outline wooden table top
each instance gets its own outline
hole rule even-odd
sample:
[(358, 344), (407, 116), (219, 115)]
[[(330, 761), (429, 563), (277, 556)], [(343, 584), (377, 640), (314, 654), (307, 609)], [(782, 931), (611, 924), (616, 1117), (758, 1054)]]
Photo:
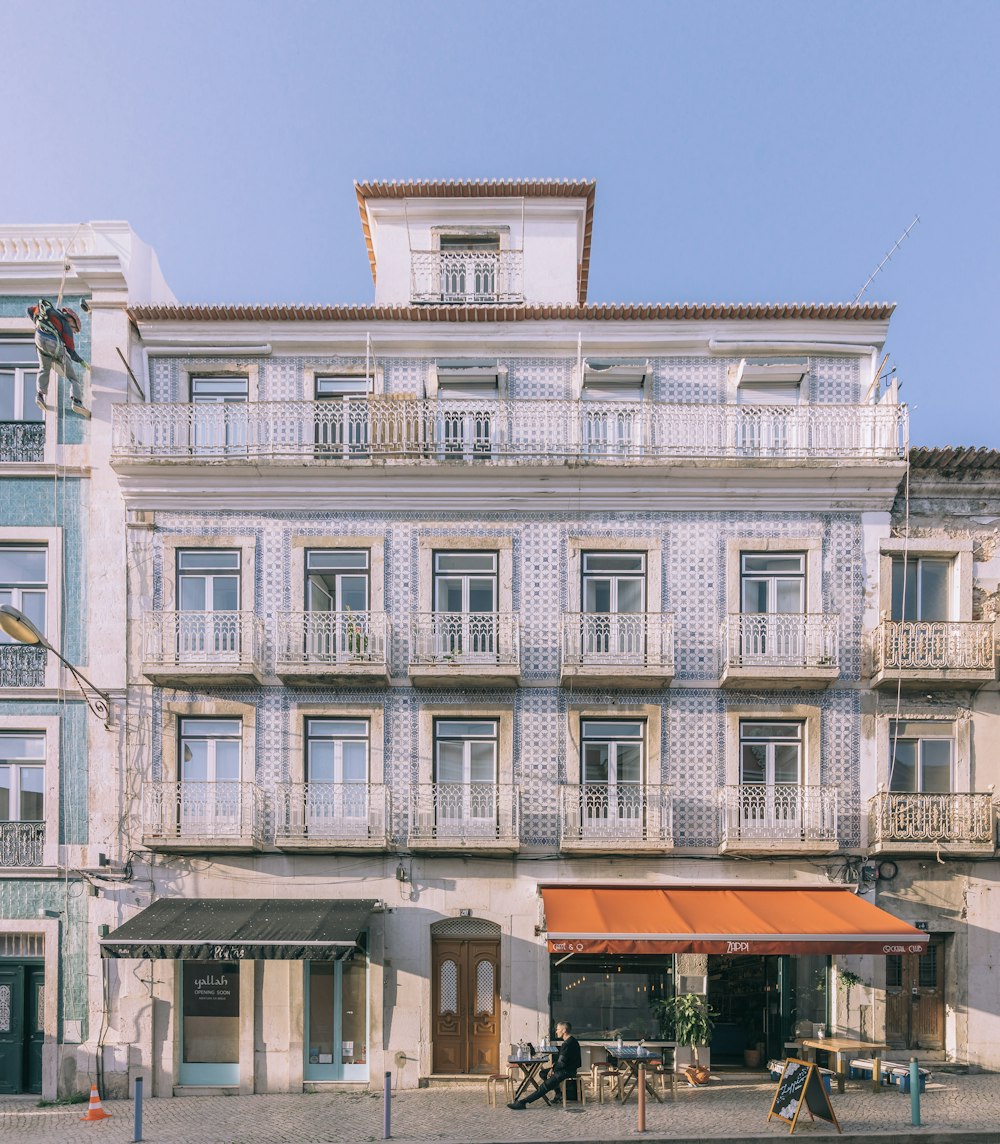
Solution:
[(878, 1050), (886, 1048), (887, 1044), (840, 1037), (827, 1037), (825, 1038), (803, 1038), (801, 1043), (804, 1047), (823, 1050), (836, 1053), (845, 1052), (858, 1052), (866, 1050)]

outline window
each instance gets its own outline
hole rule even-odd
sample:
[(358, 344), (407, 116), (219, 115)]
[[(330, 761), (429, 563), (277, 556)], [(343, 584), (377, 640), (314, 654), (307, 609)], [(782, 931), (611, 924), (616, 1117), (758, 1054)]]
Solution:
[(308, 611), (321, 612), (367, 612), (369, 605), (369, 573), (370, 555), (367, 550), (308, 549), (306, 553), (306, 602)]
[(615, 824), (609, 832), (616, 836), (633, 828), (641, 829), (642, 821), (645, 722), (638, 720), (585, 720), (581, 721), (581, 773), (583, 785), (582, 827), (585, 834), (604, 833), (609, 823)]
[(914, 793), (950, 793), (953, 787), (954, 731), (952, 724), (941, 722), (891, 721), (889, 731), (890, 761), (889, 788), (891, 792)]
[(239, 550), (190, 549), (177, 551), (178, 653), (179, 658), (196, 658), (207, 653), (238, 659), (241, 647), (240, 602), (240, 576), (241, 554)]
[(435, 651), (440, 656), (461, 655), (464, 662), (473, 662), (480, 656), (486, 663), (495, 660), (497, 648), (497, 582), (498, 554), (494, 552), (469, 552), (445, 551), (434, 553), (433, 603), (435, 615)]
[(805, 361), (788, 360), (779, 362), (755, 361), (743, 360), (737, 368), (736, 403), (742, 407), (738, 424), (738, 445), (743, 450), (755, 453), (784, 453), (792, 451), (798, 443), (795, 430), (794, 409), (801, 402), (801, 384), (808, 367)]
[(581, 650), (584, 657), (611, 658), (625, 656), (643, 655), (645, 650), (645, 628), (644, 623), (646, 580), (646, 554), (639, 552), (619, 552), (615, 553), (583, 553), (581, 563), (582, 576), (581, 595), (584, 613), (581, 617)]
[(2, 732), (0, 736), (0, 823), (13, 822), (42, 822), (44, 818), (45, 760), (45, 735), (41, 734)]
[(497, 793), (498, 722), (494, 719), (470, 720), (438, 718), (434, 723), (434, 775), (438, 827), (449, 820), (488, 824), (488, 829), (494, 829), (497, 815)]
[(348, 375), (316, 375), (315, 380), (315, 439), (317, 456), (330, 458), (367, 456), (370, 445), (370, 420), (367, 398), (372, 394), (372, 379), (366, 376)]
[(806, 627), (803, 616), (806, 596), (805, 571), (805, 553), (741, 553), (740, 620), (740, 656), (744, 664), (755, 660), (769, 663), (803, 663), (806, 657)]
[[(494, 404), (500, 397), (500, 373), (496, 364), (472, 360), (456, 360), (436, 363), (439, 438), (445, 456), (459, 456), (466, 459), (482, 459), (491, 456), (497, 427), (498, 412)], [(470, 404), (474, 402), (488, 402), (492, 404)]]
[(29, 340), (20, 341), (0, 340), (0, 422), (43, 421), (43, 413), (34, 401), (37, 387), (37, 359), (33, 342)]
[(441, 267), (441, 300), (445, 302), (491, 302), (497, 298), (497, 266), (500, 248), (500, 235), (494, 232), (460, 234), (442, 234), (439, 240)]
[[(43, 545), (0, 545), (0, 605), (7, 604), (21, 610), (44, 635), (46, 628), (47, 577), (47, 548)], [(9, 644), (17, 642), (0, 630), (0, 644)]]
[(629, 365), (588, 360), (584, 367), (581, 397), (583, 402), (581, 434), (583, 451), (589, 454), (632, 454), (644, 444), (642, 403), (646, 393), (647, 365)]
[(179, 751), (178, 772), (180, 780), (179, 816), (181, 832), (217, 836), (236, 836), (240, 835), (242, 802), (241, 786), (242, 721), (237, 718), (180, 718), (179, 723)]
[(335, 828), (339, 837), (367, 834), (369, 803), (369, 722), (365, 719), (331, 718), (310, 718), (306, 720), (306, 748), (305, 771), (308, 785), (306, 815), (306, 829)]
[(951, 580), (953, 563), (950, 559), (939, 557), (909, 557), (905, 562), (905, 574), (903, 558), (894, 556), (892, 560), (891, 617), (892, 621), (947, 621), (950, 617)]
[(248, 420), (249, 377), (245, 376), (191, 376), (191, 403), (200, 407), (193, 419), (192, 434), (192, 447), (195, 452), (226, 453), (246, 450), (248, 441)]
[(803, 725), (799, 722), (769, 722), (741, 721), (739, 730), (740, 740), (740, 804), (741, 834), (745, 838), (757, 835), (767, 838), (799, 837), (801, 831), (802, 809), (801, 787), (803, 770)]

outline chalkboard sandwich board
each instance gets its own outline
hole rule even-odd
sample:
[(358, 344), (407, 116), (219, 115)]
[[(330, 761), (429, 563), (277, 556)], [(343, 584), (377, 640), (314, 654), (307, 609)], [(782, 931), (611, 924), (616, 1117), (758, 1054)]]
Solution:
[(837, 1127), (838, 1133), (842, 1131), (831, 1104), (817, 1067), (814, 1063), (789, 1057), (785, 1062), (768, 1118), (776, 1117), (790, 1124), (789, 1134), (793, 1132), (804, 1104), (812, 1120), (818, 1118), (831, 1122)]

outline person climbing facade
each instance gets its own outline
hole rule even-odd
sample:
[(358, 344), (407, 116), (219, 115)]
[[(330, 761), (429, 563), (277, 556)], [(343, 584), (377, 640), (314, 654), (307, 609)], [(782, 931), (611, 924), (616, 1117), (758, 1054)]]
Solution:
[[(70, 406), (76, 412), (89, 417), (83, 401), (83, 374), (88, 364), (76, 351), (74, 335), (82, 330), (80, 320), (75, 311), (68, 307), (58, 307), (42, 297), (36, 305), (27, 307), (27, 313), (35, 327), (34, 342), (39, 362), (36, 401), (42, 409), (47, 408), (46, 400), (51, 369), (65, 377), (70, 384)], [(85, 301), (81, 306), (86, 313), (89, 307)]]

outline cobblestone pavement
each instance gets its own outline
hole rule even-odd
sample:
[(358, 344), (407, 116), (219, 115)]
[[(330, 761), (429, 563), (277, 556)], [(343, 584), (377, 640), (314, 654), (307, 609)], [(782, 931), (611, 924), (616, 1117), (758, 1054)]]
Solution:
[[(523, 1112), (488, 1108), (483, 1088), (409, 1090), (393, 1095), (392, 1138), (399, 1144), (428, 1141), (479, 1144), (538, 1141), (703, 1140), (751, 1141), (787, 1139), (789, 1127), (779, 1121), (766, 1122), (775, 1085), (720, 1079), (703, 1089), (679, 1088), (677, 1101), (647, 1104), (647, 1133), (638, 1137), (636, 1100), (623, 1106), (613, 1102), (565, 1110), (536, 1103)], [(313, 1094), (145, 1099), (143, 1140), (150, 1144), (291, 1144), (382, 1141), (383, 1111), (380, 1092), (326, 1092)], [(869, 1087), (851, 1083), (846, 1093), (831, 1098), (846, 1140), (894, 1141), (905, 1136), (938, 1141), (947, 1132), (957, 1144), (963, 1133), (987, 1133), (964, 1139), (1000, 1142), (1000, 1075), (940, 1075), (929, 1084), (921, 1102), (922, 1128), (911, 1128), (910, 1097), (892, 1088), (873, 1095)], [(86, 1105), (38, 1108), (34, 1100), (0, 1097), (0, 1141), (39, 1144), (75, 1144), (79, 1141), (124, 1144), (133, 1140), (133, 1107), (130, 1101), (106, 1101), (112, 1119), (81, 1124)], [(810, 1124), (804, 1112), (794, 1137), (836, 1135), (832, 1125)]]

